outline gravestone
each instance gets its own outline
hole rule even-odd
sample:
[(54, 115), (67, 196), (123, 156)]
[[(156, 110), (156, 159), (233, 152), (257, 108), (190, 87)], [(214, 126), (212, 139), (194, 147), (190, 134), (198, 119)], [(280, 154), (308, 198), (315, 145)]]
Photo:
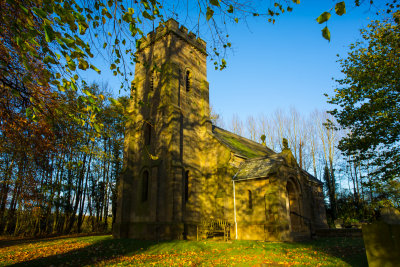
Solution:
[(363, 237), (369, 266), (372, 267), (388, 266), (388, 267), (400, 265), (400, 211), (394, 208), (384, 208), (380, 211), (381, 215), (380, 220), (370, 224), (363, 225), (362, 228)]

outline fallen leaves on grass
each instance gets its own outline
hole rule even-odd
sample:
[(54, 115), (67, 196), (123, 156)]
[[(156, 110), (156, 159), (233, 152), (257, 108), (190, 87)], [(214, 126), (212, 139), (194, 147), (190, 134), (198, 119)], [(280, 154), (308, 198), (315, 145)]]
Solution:
[(90, 245), (90, 243), (88, 242), (77, 241), (76, 239), (62, 239), (54, 242), (38, 242), (20, 245), (15, 245), (7, 247), (0, 248), (0, 265), (7, 264), (14, 264), (28, 261), (40, 258), (45, 257), (56, 255), (61, 255), (71, 251), (80, 249)]
[[(49, 240), (43, 240), (0, 248), (0, 265), (6, 265), (25, 262), (29, 265), (30, 261), (44, 265), (56, 265), (60, 264), (74, 266), (78, 265), (111, 266), (234, 266), (336, 266), (348, 266), (345, 259), (353, 255), (365, 253), (362, 242), (356, 245), (344, 242), (335, 245), (319, 241), (302, 244), (258, 242), (254, 241), (217, 242), (173, 241), (159, 242), (131, 240), (114, 240), (109, 236), (99, 236), (101, 237), (68, 238)], [(41, 262), (32, 261), (36, 259)]]

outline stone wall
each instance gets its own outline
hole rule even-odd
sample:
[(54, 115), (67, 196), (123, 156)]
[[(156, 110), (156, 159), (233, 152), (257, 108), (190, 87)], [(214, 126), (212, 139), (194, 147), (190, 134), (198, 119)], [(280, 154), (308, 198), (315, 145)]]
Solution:
[[(209, 87), (207, 79), (205, 42), (174, 21), (170, 20), (143, 39), (136, 54), (139, 61), (135, 67), (135, 78), (131, 92), (132, 100), (128, 109), (129, 119), (126, 126), (124, 160), (124, 167), (118, 189), (117, 216), (113, 231), (114, 236), (120, 238), (126, 237), (145, 239), (197, 239), (197, 226), (203, 220), (225, 220), (232, 226), (231, 237), (236, 235), (232, 178), (245, 158), (237, 156), (228, 146), (222, 144), (213, 134), (209, 114)], [(290, 240), (290, 231), (310, 231), (302, 219), (292, 216), (289, 211), (290, 201), (298, 207), (295, 211), (301, 215), (311, 218), (314, 223), (320, 221), (313, 210), (324, 206), (313, 196), (320, 193), (299, 170), (290, 151), (285, 151), (288, 158), (287, 164), (276, 175), (246, 181), (236, 182), (236, 214), (238, 234), (238, 239), (273, 240)], [(290, 176), (295, 181), (298, 194), (295, 198), (288, 198), (287, 187)], [(251, 194), (251, 204), (249, 204), (249, 194)]]

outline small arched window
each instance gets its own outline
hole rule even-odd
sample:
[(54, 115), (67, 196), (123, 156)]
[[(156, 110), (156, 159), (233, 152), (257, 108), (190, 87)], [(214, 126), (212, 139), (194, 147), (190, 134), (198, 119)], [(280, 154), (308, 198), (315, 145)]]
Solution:
[(252, 193), (249, 189), (248, 192), (248, 208), (251, 209), (253, 208), (252, 197)]
[(148, 200), (148, 186), (149, 172), (146, 170), (145, 170), (142, 175), (142, 202), (144, 202)]
[(189, 171), (186, 171), (185, 174), (185, 203), (188, 202), (189, 198)]
[(191, 74), (189, 70), (187, 70), (186, 73), (185, 81), (186, 83), (186, 91), (190, 91), (191, 87)]
[(145, 145), (150, 145), (151, 141), (151, 125), (148, 123), (146, 123), (144, 129), (144, 139)]
[(150, 75), (150, 86), (149, 86), (151, 91), (155, 90), (154, 89), (154, 72), (151, 72)]

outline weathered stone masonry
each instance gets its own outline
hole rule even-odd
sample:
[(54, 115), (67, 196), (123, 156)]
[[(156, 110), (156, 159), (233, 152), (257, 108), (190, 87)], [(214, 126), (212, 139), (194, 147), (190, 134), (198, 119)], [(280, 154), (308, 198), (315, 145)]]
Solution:
[(197, 227), (203, 220), (224, 220), (231, 224), (231, 238), (269, 240), (291, 240), (296, 234), (308, 235), (316, 229), (326, 227), (326, 221), (321, 183), (299, 167), (288, 148), (278, 154), (266, 147), (212, 125), (209, 116), (209, 92), (206, 69), (206, 43), (172, 19), (156, 28), (155, 33), (150, 33), (143, 39), (137, 54), (139, 61), (136, 65), (125, 140), (124, 170), (120, 180), (118, 191), (117, 218), (113, 230), (114, 237), (121, 238), (125, 237), (147, 239), (194, 239), (197, 235)]

